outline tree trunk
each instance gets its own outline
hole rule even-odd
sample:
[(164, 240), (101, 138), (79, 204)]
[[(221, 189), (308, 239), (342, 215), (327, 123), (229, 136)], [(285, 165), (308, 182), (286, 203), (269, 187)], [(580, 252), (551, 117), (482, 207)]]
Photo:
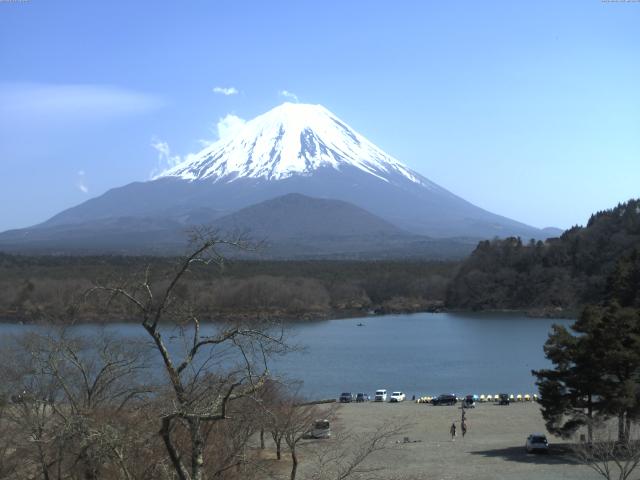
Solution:
[(589, 394), (588, 399), (588, 416), (589, 420), (587, 426), (588, 438), (588, 442), (590, 446), (593, 442), (593, 411), (592, 398), (591, 394)]
[(260, 449), (264, 450), (265, 448), (265, 444), (264, 435), (265, 433), (264, 428), (261, 428), (260, 431)]
[[(36, 441), (38, 450), (39, 458), (43, 477), (43, 480), (50, 480), (50, 478), (47, 464), (44, 453), (42, 449), (40, 437)], [(58, 461), (59, 465), (62, 463)]]
[(618, 441), (620, 442), (624, 442), (625, 434), (625, 425), (624, 416), (625, 418), (624, 412), (622, 412), (618, 414)]
[(179, 480), (189, 480), (189, 475), (175, 446), (173, 443), (171, 436), (171, 420), (168, 418), (163, 418), (160, 433), (170, 458), (172, 464)]
[(281, 460), (281, 439), (277, 439), (275, 443), (276, 443), (276, 454), (277, 460)]
[(84, 467), (84, 480), (97, 480), (98, 476), (96, 461), (91, 458), (91, 454), (87, 448), (83, 450), (79, 458)]
[(296, 478), (297, 471), (298, 465), (298, 460), (295, 447), (296, 446), (292, 447), (291, 446), (291, 450), (292, 466), (290, 480), (295, 480)]
[(196, 419), (189, 422), (189, 427), (191, 431), (192, 449), (192, 465), (191, 480), (203, 480), (204, 452), (204, 443), (200, 426), (200, 421)]
[(631, 437), (631, 418), (628, 413), (627, 413), (625, 421), (625, 442), (627, 443), (630, 441)]

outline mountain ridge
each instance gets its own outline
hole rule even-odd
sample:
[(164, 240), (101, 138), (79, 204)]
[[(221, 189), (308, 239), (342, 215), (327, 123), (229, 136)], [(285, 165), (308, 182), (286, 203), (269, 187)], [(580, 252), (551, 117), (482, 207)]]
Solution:
[[(48, 234), (60, 242), (65, 231), (93, 230), (95, 234), (85, 238), (87, 248), (93, 248), (92, 241), (103, 245), (106, 237), (99, 235), (100, 228), (108, 236), (113, 225), (130, 226), (140, 249), (145, 238), (151, 239), (150, 248), (163, 240), (149, 233), (157, 232), (156, 225), (172, 225), (173, 231), (165, 234), (172, 239), (195, 224), (210, 223), (247, 207), (285, 195), (295, 193), (319, 199), (331, 199), (348, 203), (412, 235), (442, 239), (457, 237), (480, 239), (498, 237), (547, 238), (550, 233), (482, 209), (434, 183), (384, 152), (322, 106), (286, 103), (246, 123), (238, 135), (210, 146), (152, 180), (116, 187), (95, 198), (61, 212), (42, 223), (29, 228), (0, 234), (0, 247), (21, 238), (27, 246), (31, 237), (38, 236), (42, 245), (46, 244)], [(147, 236), (140, 230), (145, 224), (150, 228)], [(126, 249), (125, 238), (118, 245)]]
[[(408, 258), (459, 259), (469, 254), (475, 245), (475, 239), (456, 239), (438, 240), (406, 232), (360, 208), (339, 200), (314, 198), (298, 194), (288, 194), (240, 209), (234, 213), (207, 221), (190, 224), (179, 219), (138, 217), (105, 218), (79, 224), (66, 224), (4, 232), (0, 237), (0, 244), (6, 251), (19, 252), (94, 255), (99, 253), (173, 255), (186, 251), (189, 230), (204, 222), (222, 238), (234, 238), (238, 235), (246, 236), (261, 245), (258, 252), (224, 251), (227, 256), (247, 258), (284, 259), (373, 259)], [(210, 211), (198, 212), (204, 216), (211, 215)]]

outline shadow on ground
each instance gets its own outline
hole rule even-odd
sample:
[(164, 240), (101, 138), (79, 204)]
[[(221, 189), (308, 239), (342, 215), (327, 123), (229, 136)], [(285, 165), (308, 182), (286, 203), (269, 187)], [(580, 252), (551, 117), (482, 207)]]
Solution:
[(504, 448), (485, 450), (473, 451), (469, 454), (491, 458), (499, 458), (508, 461), (533, 464), (539, 464), (554, 465), (565, 464), (576, 465), (580, 463), (572, 456), (569, 446), (565, 444), (555, 444), (550, 447), (549, 452), (545, 453), (527, 453), (523, 446), (517, 446)]

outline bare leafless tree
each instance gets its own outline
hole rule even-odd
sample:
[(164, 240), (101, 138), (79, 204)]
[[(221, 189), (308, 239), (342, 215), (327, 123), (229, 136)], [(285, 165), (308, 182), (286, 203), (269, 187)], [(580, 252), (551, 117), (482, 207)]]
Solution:
[[(226, 239), (209, 230), (194, 231), (194, 249), (179, 263), (160, 290), (155, 286), (149, 268), (140, 281), (115, 285), (97, 285), (88, 293), (105, 292), (113, 299), (123, 299), (133, 306), (142, 326), (152, 340), (156, 353), (160, 356), (168, 385), (163, 397), (165, 399), (160, 420), (160, 434), (175, 474), (179, 480), (202, 480), (204, 476), (208, 439), (213, 430), (211, 424), (230, 420), (232, 402), (246, 397), (260, 389), (268, 376), (267, 359), (271, 353), (285, 349), (281, 330), (273, 333), (264, 328), (237, 324), (218, 326), (213, 334), (203, 335), (198, 313), (180, 291), (181, 282), (192, 270), (195, 265), (224, 265), (224, 249), (233, 248), (247, 249), (253, 247), (244, 237)], [(170, 328), (167, 323), (177, 329), (176, 341), (171, 342), (166, 333)], [(183, 349), (176, 354), (176, 345), (182, 345)]]
[(580, 463), (589, 467), (607, 480), (628, 480), (636, 470), (640, 462), (640, 442), (637, 428), (632, 425), (628, 434), (623, 441), (618, 440), (618, 431), (606, 422), (599, 422), (592, 426), (593, 441), (579, 441), (572, 446), (573, 455)]
[(283, 405), (282, 413), (288, 418), (284, 430), (284, 439), (289, 449), (292, 462), (290, 477), (291, 480), (295, 480), (297, 473), (299, 462), (297, 450), (298, 443), (306, 436), (311, 429), (319, 414), (318, 406), (312, 405), (297, 405), (295, 397)]
[(13, 426), (15, 434), (13, 438), (15, 451), (21, 456), (21, 476), (37, 470), (44, 479), (81, 477), (85, 479), (98, 478), (103, 473), (112, 472), (115, 477), (132, 479), (126, 461), (129, 443), (124, 434), (128, 429), (127, 423), (121, 421), (125, 412), (129, 412), (150, 390), (140, 375), (145, 370), (144, 351), (126, 344), (122, 339), (105, 334), (94, 336), (90, 340), (61, 330), (44, 335), (33, 332), (18, 337), (3, 347), (2, 357), (6, 359), (0, 368), (2, 386), (10, 400), (5, 411), (4, 425)]
[(18, 431), (15, 424), (7, 418), (10, 407), (10, 400), (5, 392), (0, 398), (0, 479), (11, 478), (16, 478), (20, 461), (19, 456), (17, 453), (15, 440), (19, 432)]
[(394, 425), (385, 423), (370, 431), (358, 433), (346, 431), (337, 434), (332, 442), (320, 444), (314, 452), (315, 456), (312, 462), (311, 474), (307, 476), (311, 480), (341, 480), (386, 479), (390, 478), (389, 472), (382, 467), (368, 464), (367, 461), (378, 452), (389, 448), (393, 445), (392, 439), (399, 436), (406, 429), (406, 425)]

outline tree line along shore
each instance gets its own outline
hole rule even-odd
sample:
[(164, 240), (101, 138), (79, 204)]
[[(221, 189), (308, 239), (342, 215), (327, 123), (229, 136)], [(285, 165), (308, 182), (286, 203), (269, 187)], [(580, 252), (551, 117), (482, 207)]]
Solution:
[[(334, 318), (386, 313), (406, 313), (443, 309), (447, 287), (459, 267), (456, 262), (411, 261), (237, 261), (227, 261), (222, 268), (195, 266), (176, 293), (192, 303), (202, 317), (212, 320), (264, 319), (303, 320)], [(130, 283), (149, 272), (156, 286), (163, 287), (177, 260), (172, 258), (148, 257), (32, 257), (0, 254), (0, 319), (29, 322), (71, 319), (86, 321), (118, 320), (125, 321), (131, 318), (130, 306), (116, 302), (107, 308), (83, 294), (98, 284)]]
[[(613, 291), (631, 305), (640, 305), (640, 293), (631, 288), (640, 271), (640, 200), (631, 200), (592, 216), (585, 227), (573, 227), (557, 238), (540, 241), (512, 238), (481, 241), (469, 257), (462, 261), (404, 260), (307, 260), (285, 261), (229, 260), (220, 268), (194, 267), (177, 293), (190, 301), (202, 316), (212, 320), (259, 319), (308, 320), (391, 313), (450, 310), (510, 310), (525, 311), (533, 316), (575, 317), (585, 305), (606, 301)], [(180, 259), (170, 257), (98, 256), (32, 256), (0, 254), (0, 319), (7, 321), (43, 321), (79, 318), (84, 321), (127, 320), (131, 316), (126, 306), (105, 308), (85, 298), (84, 292), (97, 284), (129, 283), (148, 273), (156, 285), (162, 286)], [(616, 278), (617, 285), (608, 285), (610, 278)]]

